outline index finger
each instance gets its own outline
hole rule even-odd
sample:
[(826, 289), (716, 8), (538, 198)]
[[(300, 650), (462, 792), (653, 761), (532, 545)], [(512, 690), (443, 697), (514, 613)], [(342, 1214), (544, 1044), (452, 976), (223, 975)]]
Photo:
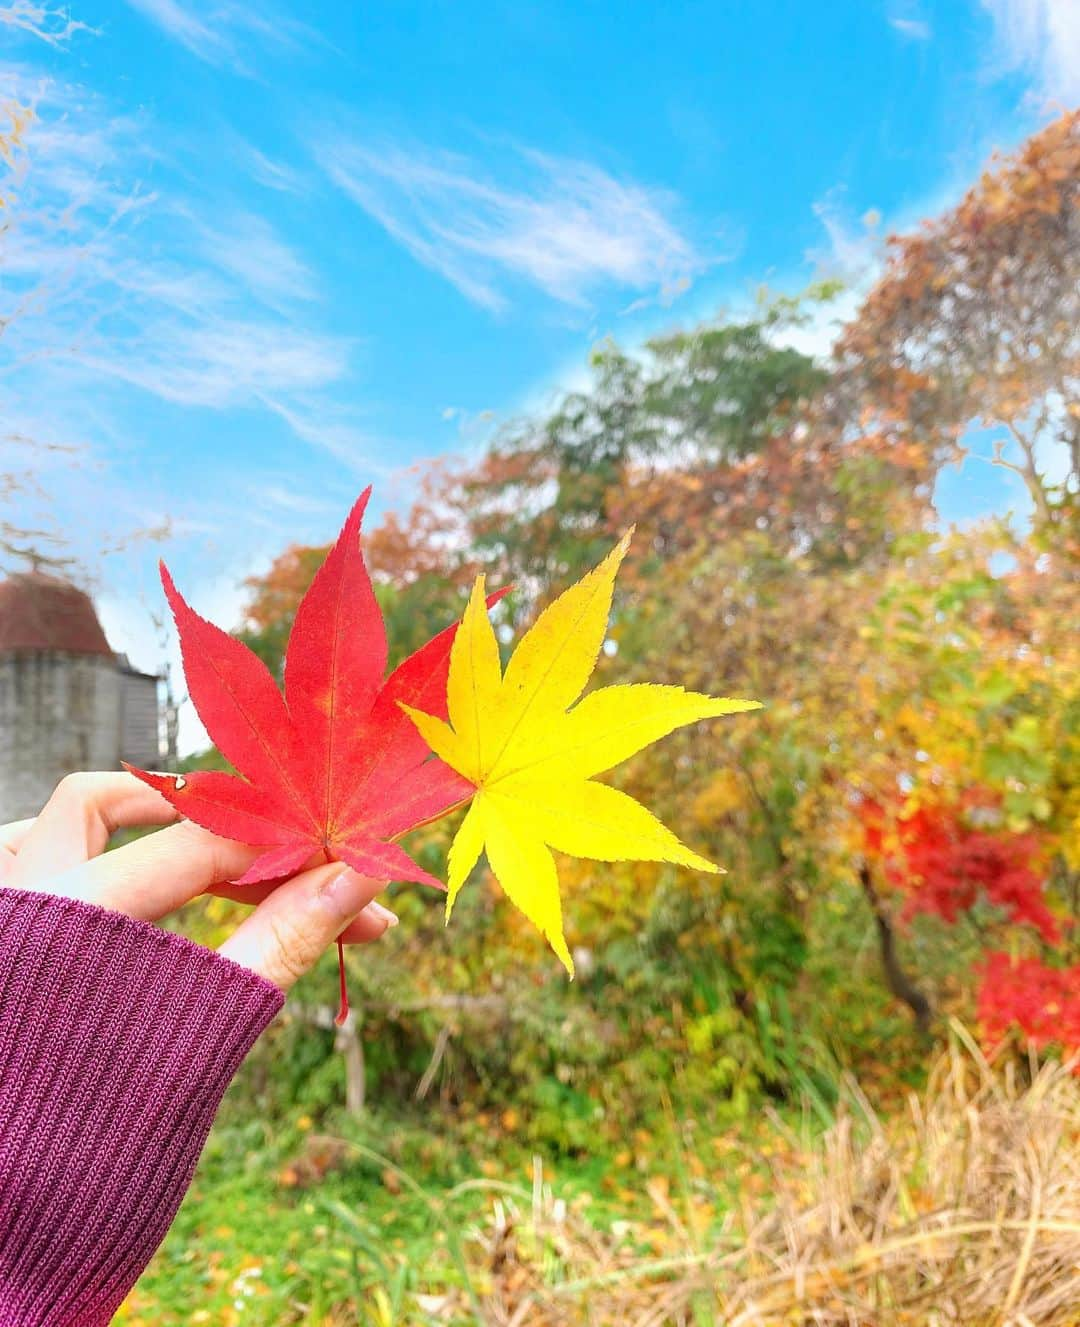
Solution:
[(50, 890), (148, 921), (159, 920), (211, 887), (240, 877), (264, 850), (221, 838), (191, 822), (181, 822), (83, 863), (50, 881)]
[(175, 821), (178, 813), (157, 793), (126, 772), (77, 772), (62, 779), (41, 811), (21, 837), (5, 881), (14, 888), (47, 889), (58, 875), (103, 852), (112, 833), (119, 828), (166, 824)]

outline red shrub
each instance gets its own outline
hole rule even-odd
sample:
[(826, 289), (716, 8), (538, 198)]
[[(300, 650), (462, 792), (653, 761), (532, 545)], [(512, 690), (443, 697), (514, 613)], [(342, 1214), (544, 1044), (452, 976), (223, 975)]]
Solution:
[(983, 1039), (991, 1045), (1001, 1042), (1012, 1028), (1019, 1030), (1028, 1044), (1038, 1050), (1050, 1045), (1060, 1047), (1067, 1055), (1080, 1050), (1080, 964), (1069, 968), (1050, 968), (1034, 957), (1014, 960), (1008, 954), (996, 952), (987, 955), (981, 976), (978, 998), (978, 1018)]

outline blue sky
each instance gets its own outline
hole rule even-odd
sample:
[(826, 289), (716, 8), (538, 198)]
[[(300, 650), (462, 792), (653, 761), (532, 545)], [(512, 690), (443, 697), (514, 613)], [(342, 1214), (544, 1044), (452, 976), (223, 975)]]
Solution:
[[(69, 450), (17, 454), (50, 499), (23, 494), (27, 520), (60, 522), (97, 581), (110, 635), (149, 668), (164, 647), (146, 622), (159, 601), (154, 568), (160, 550), (205, 612), (235, 622), (242, 578), (293, 539), (328, 539), (358, 488), (375, 481), (375, 509), (405, 503), (423, 457), (479, 447), (493, 424), (579, 380), (588, 347), (609, 333), (630, 346), (658, 329), (740, 306), (760, 282), (794, 291), (822, 272), (867, 281), (882, 230), (907, 227), (958, 198), (994, 146), (1010, 147), (1080, 93), (1080, 7), (1072, 0), (859, 0), (642, 4), (552, 3), (239, 3), (234, 0), (71, 0), (70, 18), (87, 26), (51, 43), (0, 25), (0, 96), (31, 98), (38, 109), (0, 262), (0, 290), (26, 308), (0, 342), (0, 401), (10, 428)], [(940, 509), (947, 520), (1023, 504), (1008, 475), (984, 459), (943, 480)], [(116, 536), (169, 518), (171, 537), (101, 556)], [(810, 347), (825, 349), (829, 326), (811, 329)]]

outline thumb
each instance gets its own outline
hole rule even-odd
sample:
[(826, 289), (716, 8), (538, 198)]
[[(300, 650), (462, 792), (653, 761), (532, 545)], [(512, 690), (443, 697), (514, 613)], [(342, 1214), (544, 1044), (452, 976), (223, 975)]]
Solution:
[[(362, 876), (338, 862), (330, 862), (300, 873), (271, 892), (220, 948), (218, 953), (253, 971), (286, 991), (315, 964), (322, 954), (385, 886), (385, 882)], [(386, 930), (391, 914), (387, 914), (381, 929)]]

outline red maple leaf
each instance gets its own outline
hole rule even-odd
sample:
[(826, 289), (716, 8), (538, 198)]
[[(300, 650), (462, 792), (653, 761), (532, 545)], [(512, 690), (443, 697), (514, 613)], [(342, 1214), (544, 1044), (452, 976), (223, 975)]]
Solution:
[(436, 819), (474, 794), (474, 786), (434, 756), (398, 702), (446, 717), (449, 657), (456, 623), (435, 637), (386, 677), (387, 645), (384, 622), (360, 551), (360, 527), (370, 488), (357, 501), (339, 537), (299, 605), (287, 645), (283, 696), (265, 664), (246, 646), (195, 613), (180, 595), (163, 563), (162, 582), (176, 622), (189, 694), (211, 739), (241, 775), (204, 771), (175, 776), (131, 769), (188, 818), (218, 834), (265, 849), (237, 883), (245, 884), (285, 878), (320, 853), (375, 879), (414, 881), (445, 888), (392, 841), (410, 829)]

